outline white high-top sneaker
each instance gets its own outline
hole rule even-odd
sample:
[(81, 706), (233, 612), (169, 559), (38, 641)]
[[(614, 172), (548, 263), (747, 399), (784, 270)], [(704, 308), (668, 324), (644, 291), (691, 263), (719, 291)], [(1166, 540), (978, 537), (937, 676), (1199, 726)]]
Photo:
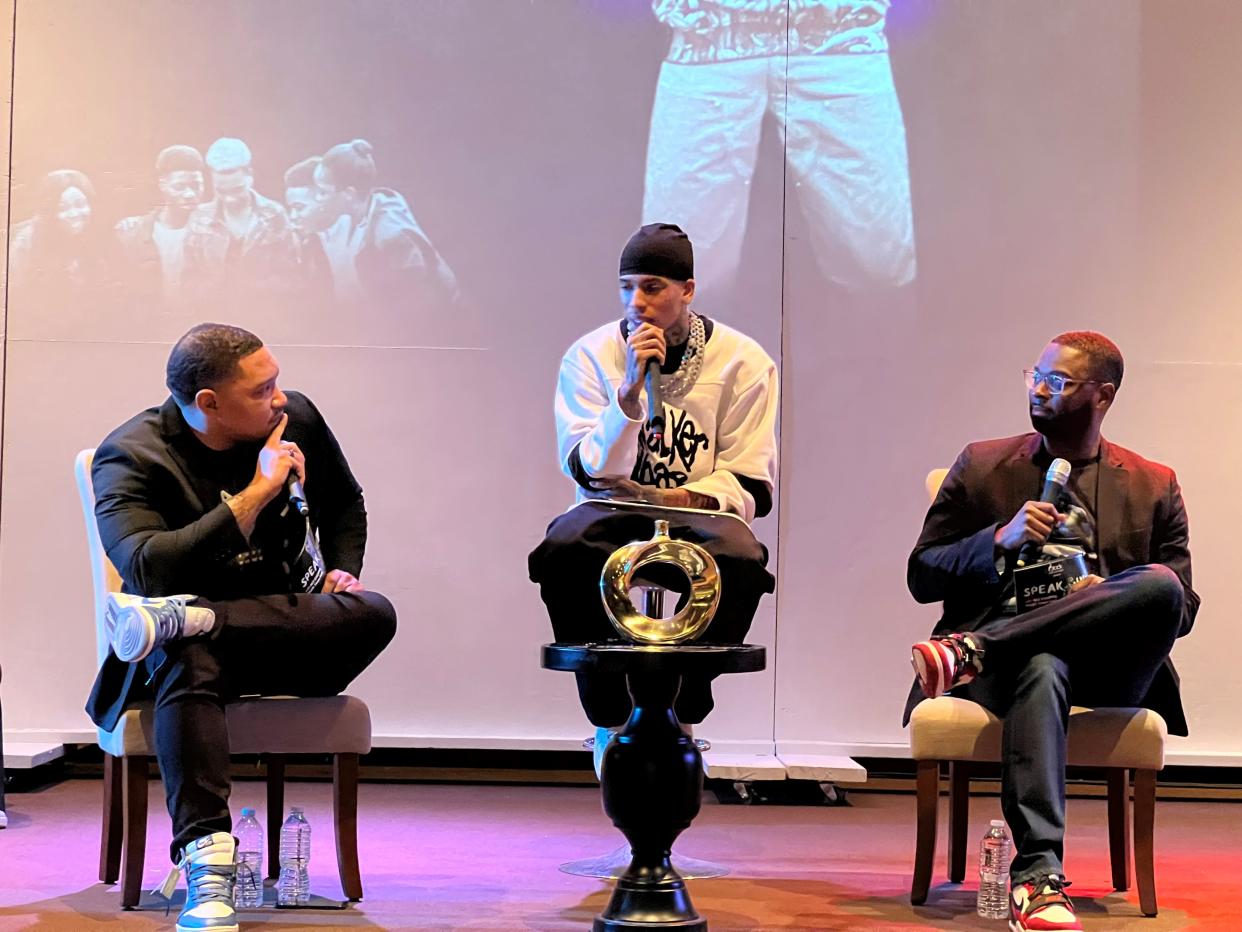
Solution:
[(239, 932), (234, 905), (234, 886), (236, 870), (236, 841), (228, 832), (217, 832), (190, 843), (183, 851), (181, 860), (159, 892), (169, 898), (177, 882), (179, 869), (185, 868), (188, 889), (185, 905), (177, 920), (176, 932)]
[(149, 598), (123, 593), (109, 593), (105, 608), (105, 626), (113, 651), (120, 660), (130, 662), (142, 660), (154, 650), (173, 638), (187, 637), (210, 632), (214, 626), (216, 614), (212, 610), (188, 605), (196, 596), (182, 595), (159, 598)]

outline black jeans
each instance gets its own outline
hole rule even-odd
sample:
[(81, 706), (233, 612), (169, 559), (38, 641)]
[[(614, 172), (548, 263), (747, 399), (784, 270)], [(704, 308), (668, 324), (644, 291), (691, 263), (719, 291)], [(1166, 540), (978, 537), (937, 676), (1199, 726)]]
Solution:
[(1001, 809), (1014, 835), (1016, 854), (1010, 870), (1013, 883), (1021, 883), (1047, 873), (1063, 874), (1066, 744), (1070, 705), (1127, 707), (1140, 706), (1159, 668), (1170, 653), (1179, 629), (1184, 592), (1174, 572), (1158, 564), (1130, 568), (1099, 584), (1019, 616), (1001, 616), (986, 623), (970, 635), (984, 651), (982, 676), (952, 693), (978, 702), (1003, 718)]
[(216, 611), (216, 623), (211, 635), (174, 640), (165, 646), (162, 660), (147, 659), (155, 689), (155, 745), (173, 828), (171, 855), (176, 862), (184, 845), (210, 833), (233, 830), (228, 805), (230, 792), (229, 743), (224, 704), (246, 695), (331, 696), (342, 692), (390, 642), (396, 631), (396, 615), (390, 603), (376, 592), (357, 593), (266, 596), (218, 602), (199, 600), (192, 604)]
[[(586, 643), (621, 640), (604, 610), (599, 583), (604, 564), (616, 549), (631, 542), (649, 539), (654, 534), (654, 518), (670, 520), (670, 536), (700, 544), (715, 558), (721, 575), (721, 598), (715, 616), (700, 640), (704, 643), (742, 643), (763, 595), (774, 591), (775, 579), (766, 569), (767, 552), (743, 521), (728, 516), (656, 508), (625, 508), (602, 502), (585, 502), (562, 515), (550, 524), (543, 542), (529, 557), (530, 579), (539, 584), (557, 642)], [(580, 701), (592, 725), (617, 728), (628, 719), (632, 706), (624, 675), (577, 673)], [(701, 723), (714, 706), (709, 677), (685, 677), (676, 702), (676, 715), (685, 724)], [(687, 587), (684, 575), (674, 569), (660, 584), (679, 591)]]

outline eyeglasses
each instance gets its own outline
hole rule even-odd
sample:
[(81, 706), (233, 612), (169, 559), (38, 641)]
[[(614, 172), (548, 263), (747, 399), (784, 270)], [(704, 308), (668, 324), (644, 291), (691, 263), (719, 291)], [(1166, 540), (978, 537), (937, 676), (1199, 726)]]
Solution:
[(1101, 380), (1086, 380), (1069, 378), (1055, 373), (1044, 373), (1037, 369), (1025, 369), (1024, 373), (1026, 388), (1030, 391), (1035, 390), (1040, 383), (1046, 384), (1051, 395), (1060, 395), (1067, 386), (1078, 384), (1102, 384)]

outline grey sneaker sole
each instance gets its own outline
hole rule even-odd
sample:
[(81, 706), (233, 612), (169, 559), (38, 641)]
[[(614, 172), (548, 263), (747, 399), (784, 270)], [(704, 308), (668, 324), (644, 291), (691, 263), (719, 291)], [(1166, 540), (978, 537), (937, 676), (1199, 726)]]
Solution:
[(151, 652), (155, 639), (155, 623), (146, 613), (129, 606), (121, 606), (109, 599), (105, 612), (105, 625), (110, 645), (118, 658), (125, 662), (133, 662), (142, 660)]

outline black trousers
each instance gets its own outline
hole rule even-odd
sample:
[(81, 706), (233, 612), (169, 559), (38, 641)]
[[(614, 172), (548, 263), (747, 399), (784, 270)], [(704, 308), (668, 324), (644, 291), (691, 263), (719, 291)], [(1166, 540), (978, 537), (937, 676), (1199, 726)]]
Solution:
[(147, 659), (155, 692), (155, 745), (173, 828), (171, 855), (176, 862), (184, 845), (205, 835), (233, 829), (228, 806), (231, 785), (225, 703), (247, 695), (332, 696), (342, 692), (390, 642), (396, 631), (396, 615), (390, 603), (376, 592), (266, 596), (219, 602), (199, 600), (192, 604), (216, 611), (216, 623), (211, 635), (176, 640), (166, 645), (161, 660)]
[[(539, 584), (557, 642), (586, 643), (621, 640), (605, 612), (600, 591), (600, 578), (605, 562), (618, 547), (653, 536), (655, 519), (668, 519), (670, 536), (700, 544), (715, 558), (721, 574), (721, 599), (716, 613), (700, 643), (742, 643), (763, 595), (775, 590), (775, 578), (766, 570), (767, 552), (744, 522), (730, 516), (665, 509), (652, 506), (628, 507), (602, 502), (584, 502), (551, 522), (543, 541), (528, 559), (530, 579)], [(616, 728), (628, 719), (632, 706), (623, 674), (576, 674), (580, 701), (592, 725)], [(697, 724), (714, 708), (709, 677), (685, 677), (676, 702), (676, 712), (682, 723)], [(685, 576), (675, 569), (658, 583), (679, 592), (686, 588)]]
[(1014, 836), (1016, 854), (1010, 870), (1013, 883), (1021, 883), (1047, 873), (1063, 874), (1066, 744), (1070, 705), (1128, 707), (1141, 705), (1158, 670), (1170, 653), (1179, 629), (1184, 592), (1174, 572), (1158, 564), (1130, 568), (1099, 584), (1019, 616), (1003, 616), (989, 621), (970, 635), (984, 651), (982, 676), (952, 693), (978, 702), (1003, 718), (1001, 808)]

